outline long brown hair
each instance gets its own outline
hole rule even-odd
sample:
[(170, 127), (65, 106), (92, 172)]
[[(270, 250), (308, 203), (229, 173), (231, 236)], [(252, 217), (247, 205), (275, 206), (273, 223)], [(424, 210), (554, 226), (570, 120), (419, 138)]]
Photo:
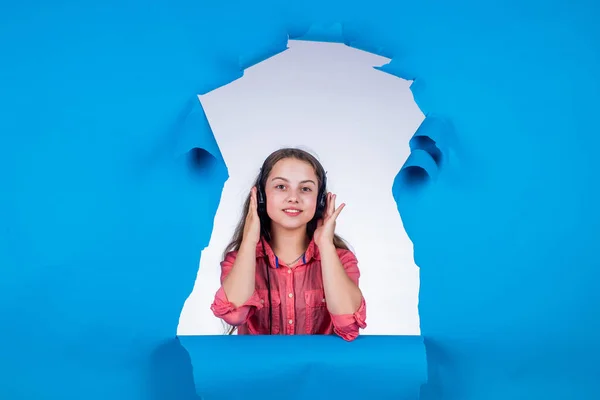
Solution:
[[(318, 181), (318, 187), (322, 189), (326, 194), (327, 188), (321, 184), (324, 182), (326, 173), (323, 167), (316, 157), (306, 151), (296, 148), (282, 148), (271, 153), (265, 160), (262, 166), (261, 170), (256, 178), (253, 186), (260, 186), (265, 187), (266, 181), (273, 167), (278, 161), (291, 158), (309, 163), (314, 168)], [(240, 220), (237, 225), (231, 240), (223, 252), (223, 259), (230, 251), (238, 251), (242, 242), (246, 218), (250, 205), (251, 197), (249, 193), (244, 203)], [(307, 237), (312, 240), (318, 221), (318, 216), (316, 215), (307, 225)], [(334, 234), (333, 244), (336, 248), (348, 250), (346, 242), (339, 235)], [(270, 230), (271, 219), (267, 217), (261, 223), (267, 223), (266, 230)], [(236, 327), (230, 327), (228, 334), (232, 334)]]

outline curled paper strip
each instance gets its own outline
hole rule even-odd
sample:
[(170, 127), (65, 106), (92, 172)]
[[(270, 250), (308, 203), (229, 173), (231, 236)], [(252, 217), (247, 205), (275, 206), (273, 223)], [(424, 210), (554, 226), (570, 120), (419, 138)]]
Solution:
[(188, 352), (191, 360), (197, 393), (203, 400), (226, 400), (243, 398), (249, 400), (331, 398), (418, 399), (421, 385), (427, 382), (427, 362), (423, 338), (419, 336), (361, 336), (351, 344), (333, 335), (265, 336), (235, 336), (183, 336), (179, 338), (182, 345)]

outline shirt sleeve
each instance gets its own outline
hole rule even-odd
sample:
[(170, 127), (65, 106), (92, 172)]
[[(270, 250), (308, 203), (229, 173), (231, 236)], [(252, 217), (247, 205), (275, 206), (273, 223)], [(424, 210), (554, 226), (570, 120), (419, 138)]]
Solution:
[[(364, 297), (362, 297), (360, 305), (354, 313), (338, 315), (330, 314), (331, 316), (334, 327), (334, 333), (341, 337), (347, 341), (353, 341), (359, 334), (359, 329), (362, 329), (366, 328), (366, 303)], [(360, 274), (358, 266), (358, 262), (354, 254), (348, 250), (341, 251), (338, 251), (338, 255), (343, 266), (347, 274), (354, 283), (358, 286)]]
[(257, 309), (261, 309), (264, 305), (260, 302), (260, 298), (256, 290), (246, 302), (240, 306), (236, 308), (234, 304), (229, 301), (224, 290), (222, 285), (224, 280), (231, 271), (238, 252), (229, 252), (221, 263), (221, 286), (216, 293), (211, 309), (216, 317), (222, 319), (231, 326), (238, 326), (244, 324), (252, 315)]

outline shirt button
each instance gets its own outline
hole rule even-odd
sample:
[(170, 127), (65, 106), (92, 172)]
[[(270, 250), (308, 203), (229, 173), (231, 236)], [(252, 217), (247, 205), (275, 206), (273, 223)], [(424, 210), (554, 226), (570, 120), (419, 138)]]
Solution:
[(291, 274), (291, 269), (288, 268), (288, 274)]
[(288, 321), (288, 322), (290, 325), (293, 324), (293, 320), (291, 319), (289, 320)]
[(293, 297), (293, 293), (289, 293), (288, 295), (291, 299)]
[(261, 304), (264, 304), (264, 300), (262, 298), (260, 301)]
[(325, 302), (327, 300), (324, 298), (323, 297), (322, 302)]

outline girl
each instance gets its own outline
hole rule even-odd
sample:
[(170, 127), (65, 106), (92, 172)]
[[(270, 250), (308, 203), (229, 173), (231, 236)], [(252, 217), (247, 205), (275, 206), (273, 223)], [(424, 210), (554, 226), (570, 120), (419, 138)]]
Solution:
[(317, 159), (301, 149), (285, 148), (274, 152), (265, 161), (244, 206), (244, 216), (236, 229), (231, 243), (226, 247), (221, 264), (221, 286), (217, 292), (211, 308), (214, 314), (232, 326), (230, 335), (237, 326), (239, 334), (276, 334), (280, 335), (307, 334), (336, 334), (350, 342), (358, 336), (359, 328), (366, 328), (366, 304), (358, 285), (359, 271), (356, 258), (335, 231), (336, 220), (345, 205), (335, 208), (336, 195), (326, 192), (326, 173)]

